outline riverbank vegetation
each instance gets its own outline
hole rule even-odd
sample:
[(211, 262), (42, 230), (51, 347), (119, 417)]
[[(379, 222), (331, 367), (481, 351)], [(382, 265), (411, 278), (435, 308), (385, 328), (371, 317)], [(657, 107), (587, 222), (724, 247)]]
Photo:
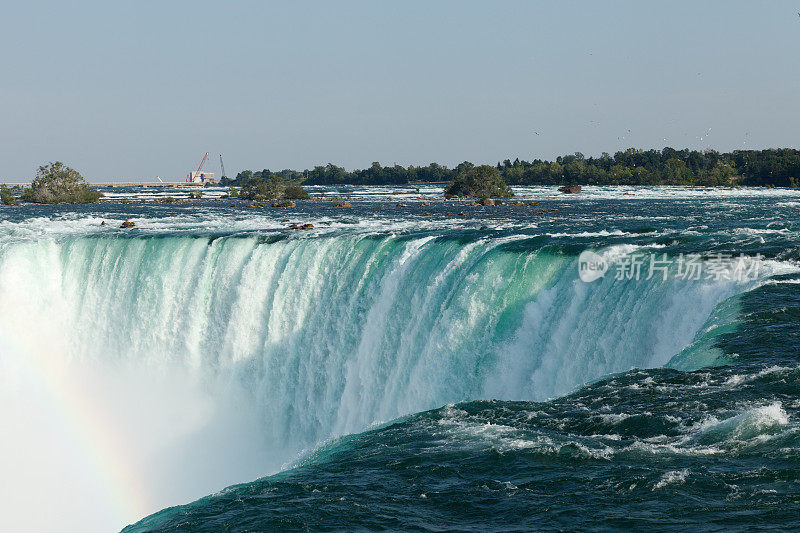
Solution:
[(27, 202), (49, 204), (63, 203), (72, 204), (97, 202), (102, 194), (88, 186), (79, 172), (65, 165), (60, 160), (40, 167), (30, 187), (25, 189), (21, 196), (21, 200)]
[[(605, 152), (598, 157), (587, 157), (578, 152), (558, 157), (552, 161), (537, 159), (531, 161), (507, 159), (494, 165), (503, 181), (509, 185), (553, 185), (566, 183), (577, 185), (646, 185), (763, 186), (800, 187), (800, 150), (791, 149), (741, 150), (725, 153), (712, 150), (701, 151), (685, 149), (641, 150), (631, 148), (611, 155)], [(269, 178), (276, 175), (285, 181), (314, 185), (350, 184), (357, 185), (384, 185), (435, 182), (452, 182), (468, 168), (476, 168), (472, 163), (464, 162), (452, 169), (435, 163), (425, 166), (395, 166), (385, 167), (376, 162), (367, 169), (348, 171), (341, 167), (330, 164), (303, 171), (285, 170), (274, 172), (269, 170), (240, 172), (234, 180), (223, 178), (222, 185), (246, 186), (254, 177)]]

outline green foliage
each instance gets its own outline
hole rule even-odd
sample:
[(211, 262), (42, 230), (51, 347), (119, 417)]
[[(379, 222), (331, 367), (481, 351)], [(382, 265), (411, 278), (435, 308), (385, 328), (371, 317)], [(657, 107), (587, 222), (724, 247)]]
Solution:
[(10, 188), (4, 185), (0, 189), (0, 200), (3, 204), (8, 205), (14, 205), (17, 203), (15, 197)]
[[(248, 183), (243, 186), (240, 192), (240, 197), (246, 200), (263, 201), (265, 200), (278, 199), (278, 190), (274, 190), (267, 181), (259, 175), (250, 179)], [(280, 192), (282, 192), (282, 188), (280, 188)]]
[(37, 174), (30, 187), (23, 192), (21, 199), (27, 202), (52, 204), (59, 203), (67, 203), (72, 204), (97, 202), (102, 194), (88, 187), (81, 174), (58, 161), (39, 167)]
[(235, 198), (239, 198), (240, 196), (240, 192), (238, 188), (233, 187), (229, 187), (228, 192), (221, 197), (224, 199)]
[(161, 201), (165, 203), (171, 204), (176, 202), (176, 198), (170, 196), (166, 196), (162, 198)]
[(238, 173), (235, 179), (225, 183), (231, 185), (243, 186), (249, 183), (252, 178), (254, 174), (251, 170), (245, 170)]
[(309, 193), (297, 182), (291, 182), (286, 185), (284, 192), (284, 198), (296, 200), (299, 199), (306, 199), (310, 198)]
[[(507, 159), (495, 167), (504, 181), (510, 185), (687, 185), (732, 186), (736, 185), (789, 187), (800, 182), (800, 149), (739, 150), (729, 153), (721, 153), (714, 150), (699, 151), (666, 147), (662, 150), (638, 150), (632, 148), (612, 154), (604, 153), (598, 157), (587, 157), (580, 153), (560, 156), (554, 161), (535, 159), (531, 161)], [(244, 187), (257, 178), (268, 181), (277, 175), (285, 184), (298, 183), (320, 185), (348, 184), (359, 185), (396, 185), (414, 183), (439, 183), (452, 182), (474, 164), (464, 162), (453, 169), (435, 163), (425, 166), (399, 166), (384, 167), (375, 161), (368, 169), (348, 171), (331, 163), (305, 171), (283, 170), (276, 172), (265, 170), (255, 172), (247, 170), (241, 172), (228, 185)]]
[(461, 164), (461, 169), (456, 177), (448, 186), (445, 191), (445, 196), (449, 197), (454, 196), (461, 197), (486, 198), (509, 197), (514, 195), (503, 179), (499, 170), (493, 166), (485, 165), (474, 167), (470, 164)]
[[(247, 184), (243, 185), (239, 195), (242, 198), (247, 200), (258, 201), (288, 199), (305, 199), (310, 197), (298, 182), (291, 182), (287, 184), (284, 178), (276, 174), (270, 173), (267, 169), (262, 172), (254, 174), (249, 180)], [(266, 179), (262, 176), (267, 175)]]
[(201, 191), (194, 191), (189, 193), (188, 198), (190, 199), (201, 199), (203, 195), (203, 192)]

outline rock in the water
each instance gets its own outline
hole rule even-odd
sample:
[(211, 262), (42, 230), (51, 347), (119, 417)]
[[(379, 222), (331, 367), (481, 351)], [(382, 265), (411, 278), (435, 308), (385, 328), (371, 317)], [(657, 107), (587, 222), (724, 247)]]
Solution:
[(334, 207), (352, 207), (352, 204), (349, 202), (344, 201), (346, 202), (342, 202), (334, 204)]
[(577, 185), (574, 185), (570, 186), (562, 186), (557, 190), (563, 193), (578, 193), (582, 190), (581, 186)]
[(136, 225), (134, 224), (136, 223), (125, 220), (121, 225), (120, 228), (132, 228)]
[(272, 207), (292, 208), (296, 207), (296, 202), (292, 200), (287, 200), (289, 201), (281, 202), (274, 202), (272, 203)]

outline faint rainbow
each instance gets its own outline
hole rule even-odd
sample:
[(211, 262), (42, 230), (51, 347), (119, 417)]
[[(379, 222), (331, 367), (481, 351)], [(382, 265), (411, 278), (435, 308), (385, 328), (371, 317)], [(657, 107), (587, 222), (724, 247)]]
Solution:
[(22, 368), (33, 381), (40, 386), (56, 411), (68, 427), (80, 449), (84, 452), (88, 464), (92, 466), (95, 474), (109, 494), (109, 502), (116, 507), (122, 525), (128, 524), (154, 511), (148, 497), (149, 492), (143, 480), (131, 466), (130, 461), (134, 456), (128, 444), (118, 437), (104, 422), (94, 402), (65, 371), (68, 366), (62, 361), (51, 361), (43, 354), (13, 341), (14, 336), (8, 334), (0, 323), (0, 352), (9, 356), (16, 355), (22, 363)]

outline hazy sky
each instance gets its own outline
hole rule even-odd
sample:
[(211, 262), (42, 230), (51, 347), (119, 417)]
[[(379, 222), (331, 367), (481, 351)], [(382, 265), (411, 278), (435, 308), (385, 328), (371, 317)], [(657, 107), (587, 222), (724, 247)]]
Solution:
[(182, 178), (210, 150), (212, 171), (218, 172), (221, 152), (230, 176), (242, 169), (301, 169), (331, 162), (352, 169), (379, 163), (424, 164), (435, 161), (452, 166), (464, 160), (493, 163), (506, 158), (548, 158), (577, 151), (593, 156), (629, 147), (752, 148), (800, 145), (800, 1), (557, 1), (247, 2), (148, 1), (106, 2), (3, 2), (0, 15), (0, 181), (30, 180), (39, 164), (61, 159), (91, 180)]

